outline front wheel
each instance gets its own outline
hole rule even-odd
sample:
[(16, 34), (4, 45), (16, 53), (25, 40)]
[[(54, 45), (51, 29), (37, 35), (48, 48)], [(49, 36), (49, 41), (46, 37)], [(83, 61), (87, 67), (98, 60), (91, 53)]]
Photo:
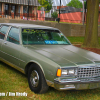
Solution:
[(28, 72), (28, 80), (29, 86), (31, 90), (32, 91), (36, 93), (37, 93), (41, 94), (46, 92), (48, 90), (48, 86), (45, 79), (42, 71), (38, 65), (36, 65), (32, 64), (29, 69)]

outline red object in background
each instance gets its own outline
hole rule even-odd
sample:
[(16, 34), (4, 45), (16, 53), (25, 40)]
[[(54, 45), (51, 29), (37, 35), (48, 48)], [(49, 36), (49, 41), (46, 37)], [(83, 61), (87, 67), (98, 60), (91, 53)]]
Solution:
[(14, 12), (11, 12), (11, 16), (13, 20), (14, 18)]
[[(44, 21), (45, 19), (45, 11), (42, 11), (38, 10), (37, 13), (37, 19), (41, 21)], [(33, 12), (34, 14), (34, 11)], [(35, 16), (36, 16), (36, 15), (35, 14)]]
[[(71, 13), (66, 13), (60, 14), (60, 21), (63, 22), (76, 23), (82, 23), (82, 12), (75, 12)], [(59, 15), (58, 14), (58, 16), (59, 16)]]
[(57, 9), (62, 8), (68, 7), (66, 6), (62, 6), (64, 5), (60, 6), (57, 6)]

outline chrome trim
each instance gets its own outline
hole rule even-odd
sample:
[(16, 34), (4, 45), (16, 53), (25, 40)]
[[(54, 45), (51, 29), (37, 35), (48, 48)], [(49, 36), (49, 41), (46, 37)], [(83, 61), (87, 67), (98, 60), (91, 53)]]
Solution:
[[(75, 89), (75, 86), (73, 85), (69, 85), (68, 87), (60, 88), (60, 90), (68, 90)], [(65, 86), (66, 86), (66, 85), (65, 84)]]
[(100, 77), (100, 67), (94, 66), (89, 66), (85, 67), (79, 67), (78, 70), (78, 76), (76, 77), (81, 78), (87, 78)]
[(91, 83), (100, 82), (100, 77), (98, 78), (91, 78), (90, 80), (88, 79), (76, 79), (78, 78), (74, 79), (70, 79), (60, 80), (54, 79), (54, 83), (59, 84), (68, 84), (73, 83), (71, 84), (82, 83)]
[(92, 67), (96, 67), (98, 66), (94, 64), (91, 64), (87, 65), (81, 65), (77, 68), (87, 68)]
[(54, 88), (58, 90), (69, 90), (73, 89), (78, 90), (89, 89), (100, 88), (100, 78), (97, 78), (89, 80), (85, 81), (87, 80), (80, 80), (76, 78), (77, 79), (67, 79), (63, 80), (55, 79), (54, 82)]
[[(12, 27), (8, 25), (9, 27), (9, 28), (6, 34), (5, 35), (4, 39), (6, 42), (8, 34), (11, 28)], [(3, 25), (1, 26), (5, 26), (7, 25)]]
[(11, 63), (4, 59), (0, 57), (0, 60), (10, 66), (16, 69), (24, 74), (25, 74), (25, 73), (24, 69), (21, 68)]
[(79, 67), (77, 66), (66, 66), (64, 67), (59, 67), (62, 69), (73, 69), (74, 67), (74, 69)]
[(54, 87), (54, 82), (48, 81), (50, 80), (46, 80), (48, 86)]
[(35, 70), (34, 70), (31, 72), (30, 81), (32, 85), (32, 86), (36, 88), (38, 86), (39, 82), (39, 75), (37, 71)]

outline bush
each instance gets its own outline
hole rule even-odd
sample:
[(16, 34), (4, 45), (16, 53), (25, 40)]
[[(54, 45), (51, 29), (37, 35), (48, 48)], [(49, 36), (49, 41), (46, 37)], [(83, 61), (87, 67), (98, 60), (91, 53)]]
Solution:
[(53, 18), (57, 18), (58, 16), (57, 12), (54, 12), (51, 14)]

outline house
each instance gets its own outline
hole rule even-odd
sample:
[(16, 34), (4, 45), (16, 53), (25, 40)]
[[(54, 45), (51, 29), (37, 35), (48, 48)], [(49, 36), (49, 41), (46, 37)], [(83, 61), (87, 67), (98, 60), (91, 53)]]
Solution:
[[(39, 5), (38, 0), (0, 0), (0, 14), (1, 16), (0, 17), (13, 18), (21, 18), (21, 19), (25, 17), (34, 17), (35, 16), (36, 18), (37, 12), (37, 6)], [(34, 15), (33, 12), (33, 6), (34, 8)], [(27, 13), (29, 10), (29, 14)]]
[[(56, 11), (60, 5), (60, 0), (53, 0), (52, 8), (49, 13), (45, 13), (45, 17), (47, 17), (51, 18), (51, 14), (54, 12), (56, 12)], [(61, 6), (64, 6), (62, 7), (67, 6), (65, 5), (71, 1), (69, 0), (61, 0)]]
[[(39, 10), (37, 10), (37, 20), (44, 21), (45, 19), (45, 14), (44, 7), (40, 7), (42, 8)], [(34, 14), (34, 9), (33, 12)]]
[(65, 6), (67, 7), (60, 7), (60, 16), (59, 15), (59, 8), (56, 10), (58, 14), (58, 17), (60, 17), (60, 19), (61, 22), (65, 22), (74, 23), (82, 23), (82, 13), (81, 9), (73, 7)]

